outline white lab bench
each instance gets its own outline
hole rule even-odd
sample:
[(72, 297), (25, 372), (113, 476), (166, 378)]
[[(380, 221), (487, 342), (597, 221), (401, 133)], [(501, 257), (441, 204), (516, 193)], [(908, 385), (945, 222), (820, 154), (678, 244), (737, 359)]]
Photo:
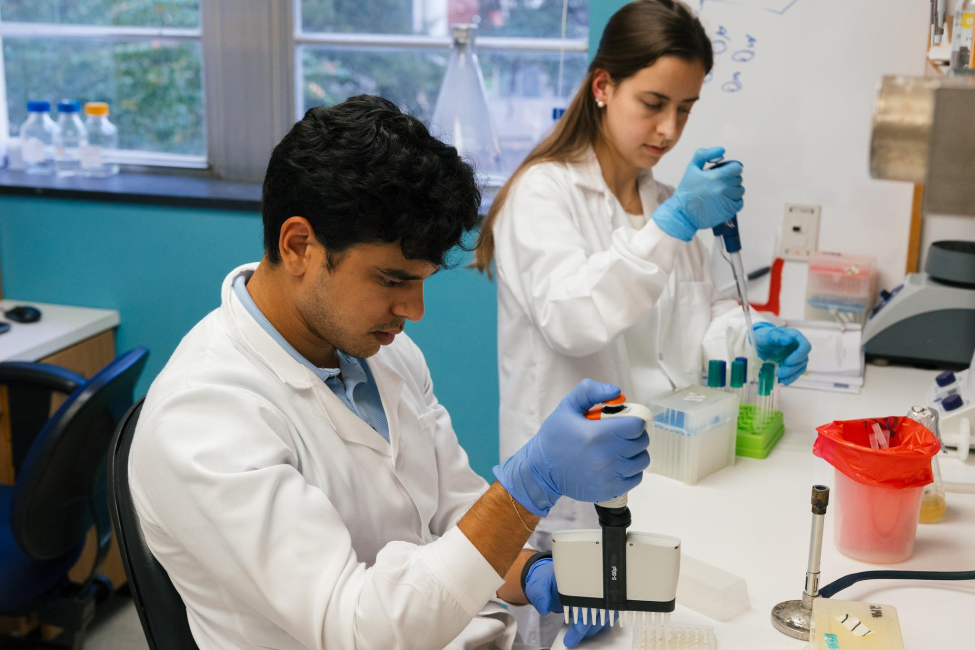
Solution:
[(120, 324), (119, 311), (10, 300), (0, 300), (0, 310), (8, 310), (15, 306), (24, 305), (35, 307), (41, 311), (41, 319), (33, 323), (22, 323), (10, 322), (12, 328), (0, 336), (0, 361), (36, 361), (41, 360), (95, 336), (112, 330)]
[[(859, 395), (831, 393), (784, 387), (780, 401), (785, 415), (786, 433), (766, 460), (738, 458), (735, 466), (723, 469), (691, 487), (660, 475), (646, 474), (642, 484), (630, 495), (631, 529), (680, 537), (684, 553), (746, 578), (751, 608), (724, 622), (717, 622), (678, 604), (672, 622), (713, 625), (719, 650), (802, 649), (807, 643), (786, 637), (772, 627), (769, 613), (781, 601), (800, 598), (805, 578), (811, 523), (810, 497), (812, 484), (833, 485), (833, 468), (811, 453), (817, 426), (830, 421), (905, 414), (911, 405), (924, 403), (927, 389), (936, 372), (905, 368), (868, 366), (865, 385)], [(975, 582), (928, 582), (871, 580), (856, 584), (835, 595), (834, 599), (857, 600), (893, 605), (898, 611), (906, 647), (910, 650), (975, 648), (975, 629), (963, 614), (975, 610)], [(827, 514), (822, 557), (822, 586), (850, 573), (879, 569), (930, 570), (975, 570), (975, 494), (948, 493), (948, 509), (940, 524), (919, 524), (914, 553), (908, 561), (895, 565), (868, 565), (840, 554), (833, 543), (832, 500)], [(975, 454), (965, 463), (942, 455), (941, 466), (945, 481), (975, 482)], [(582, 648), (624, 648), (620, 638), (613, 642), (596, 636), (578, 646)], [(553, 648), (565, 647), (558, 640)]]

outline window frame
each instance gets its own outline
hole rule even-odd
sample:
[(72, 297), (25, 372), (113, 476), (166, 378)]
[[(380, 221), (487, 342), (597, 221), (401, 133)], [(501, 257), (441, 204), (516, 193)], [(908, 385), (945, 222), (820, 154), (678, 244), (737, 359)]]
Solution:
[[(0, 15), (0, 104), (0, 125), (8, 124), (4, 61), (2, 53), (3, 38), (29, 38), (95, 40), (117, 42), (164, 40), (169, 41), (202, 41), (203, 33), (201, 28), (176, 28), (100, 25), (86, 25), (43, 23), (5, 22)], [(119, 150), (118, 159), (124, 166), (135, 165), (146, 167), (180, 168), (200, 170), (208, 168), (207, 156), (199, 156), (136, 150)], [(0, 127), (0, 138), (6, 140), (9, 136), (8, 130)]]
[[(0, 118), (5, 124), (7, 111), (2, 49), (3, 38), (65, 38), (125, 41), (142, 40), (196, 41), (201, 43), (204, 103), (207, 149), (206, 157), (138, 151), (121, 151), (123, 170), (194, 174), (207, 173), (222, 179), (257, 182), (262, 179), (271, 150), (303, 113), (302, 101), (304, 78), (299, 51), (306, 46), (345, 48), (379, 47), (402, 51), (413, 49), (451, 49), (453, 40), (448, 36), (306, 32), (301, 25), (301, 0), (200, 0), (200, 24), (198, 28), (176, 28), (7, 22), (0, 21)], [(589, 45), (588, 38), (482, 37), (477, 38), (478, 51), (539, 52), (587, 52)], [(0, 142), (8, 136), (7, 130), (0, 129)]]

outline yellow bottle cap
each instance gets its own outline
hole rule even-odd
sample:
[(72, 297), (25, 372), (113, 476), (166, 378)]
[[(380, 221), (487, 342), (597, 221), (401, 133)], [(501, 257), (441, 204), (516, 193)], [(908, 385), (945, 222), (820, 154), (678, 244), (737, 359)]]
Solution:
[(89, 102), (85, 104), (85, 112), (89, 115), (109, 115), (109, 107), (107, 103), (103, 102)]

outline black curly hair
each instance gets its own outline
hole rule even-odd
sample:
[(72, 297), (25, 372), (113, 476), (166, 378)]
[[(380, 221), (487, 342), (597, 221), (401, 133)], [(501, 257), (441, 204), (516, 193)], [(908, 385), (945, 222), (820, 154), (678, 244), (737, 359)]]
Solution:
[(281, 225), (294, 215), (307, 218), (319, 242), (325, 246), (329, 268), (335, 265), (336, 256), (356, 244), (399, 241), (405, 258), (426, 260), (440, 267), (448, 266), (447, 252), (456, 246), (463, 246), (462, 236), (474, 227), (482, 199), (472, 167), (463, 161), (456, 149), (436, 139), (418, 119), (402, 112), (394, 103), (379, 97), (360, 94), (334, 106), (310, 108), (272, 152), (263, 184), (262, 207), (265, 252), (272, 265), (280, 262), (279, 239)]

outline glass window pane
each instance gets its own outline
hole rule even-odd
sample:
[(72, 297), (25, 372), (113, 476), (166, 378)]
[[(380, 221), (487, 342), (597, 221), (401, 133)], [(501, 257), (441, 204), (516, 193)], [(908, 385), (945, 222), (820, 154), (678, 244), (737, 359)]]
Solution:
[(358, 94), (378, 95), (389, 99), (406, 111), (425, 121), (431, 117), (449, 56), (449, 50), (402, 50), (371, 48), (347, 48), (301, 47), (298, 54), (303, 68), (303, 105), (305, 110), (318, 105), (332, 105)]
[[(303, 30), (311, 32), (346, 33), (412, 34), (443, 36), (449, 35), (449, 25), (459, 23), (477, 23), (481, 36), (509, 36), (543, 38), (556, 38), (561, 36), (563, 0), (301, 0)], [(589, 0), (569, 0), (566, 27), (566, 38), (588, 38)]]
[(60, 99), (76, 99), (82, 102), (103, 101), (109, 102), (112, 122), (118, 126), (121, 149), (138, 150), (193, 155), (206, 155), (200, 42), (146, 41), (109, 42), (93, 40), (7, 38), (3, 41), (9, 119), (15, 130), (26, 118), (26, 102), (30, 99), (47, 99), (54, 105)]
[(553, 109), (566, 107), (583, 79), (588, 65), (586, 52), (566, 52), (564, 57), (561, 95), (558, 94), (559, 52), (518, 52), (491, 50), (480, 50), (478, 54), (487, 92), (488, 105), (502, 146), (503, 169), (509, 174), (553, 126)]
[(140, 26), (186, 28), (199, 27), (199, 0), (0, 0), (0, 19), (12, 22), (33, 22), (71, 24)]
[[(299, 50), (304, 72), (302, 104), (305, 110), (317, 105), (338, 103), (351, 96), (364, 93), (384, 96), (426, 122), (430, 119), (446, 68), (449, 51), (307, 47)], [(585, 52), (566, 52), (563, 70), (562, 96), (558, 97), (559, 52), (505, 52), (480, 50), (479, 59), (484, 77), (488, 103), (501, 143), (504, 170), (510, 173), (553, 124), (552, 117), (553, 108), (566, 106), (585, 74), (587, 61)]]

